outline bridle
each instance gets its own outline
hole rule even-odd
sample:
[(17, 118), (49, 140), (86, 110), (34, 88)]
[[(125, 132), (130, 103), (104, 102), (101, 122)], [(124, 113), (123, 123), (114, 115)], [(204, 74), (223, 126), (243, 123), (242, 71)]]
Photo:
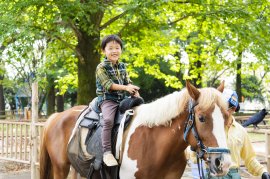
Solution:
[[(197, 159), (197, 163), (199, 172), (200, 179), (204, 179), (203, 164), (203, 158), (204, 154), (219, 153), (226, 153), (230, 154), (230, 150), (226, 148), (210, 147), (205, 146), (199, 136), (197, 131), (195, 123), (196, 123), (195, 119), (195, 115), (194, 108), (198, 105), (197, 101), (196, 103), (193, 103), (193, 99), (189, 101), (189, 106), (188, 108), (189, 112), (187, 120), (185, 123), (184, 138), (185, 142), (187, 142), (187, 136), (190, 131), (192, 131), (192, 133), (196, 140), (199, 151), (196, 152)], [(195, 152), (195, 149), (193, 148), (190, 149)], [(208, 157), (206, 160), (206, 161), (210, 161)]]

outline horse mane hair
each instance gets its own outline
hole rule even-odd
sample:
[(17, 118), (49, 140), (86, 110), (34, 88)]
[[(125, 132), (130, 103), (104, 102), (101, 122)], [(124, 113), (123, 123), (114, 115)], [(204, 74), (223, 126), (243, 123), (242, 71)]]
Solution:
[[(136, 113), (136, 121), (141, 125), (150, 127), (159, 126), (166, 126), (171, 125), (173, 119), (187, 110), (188, 102), (191, 98), (186, 88), (180, 91), (175, 92), (158, 99), (150, 103), (144, 104), (136, 108), (135, 115)], [(198, 100), (198, 105), (202, 111), (206, 110), (210, 107), (215, 103), (222, 108), (226, 108), (226, 103), (223, 99), (222, 94), (217, 90), (213, 88), (203, 88), (199, 90), (201, 94)]]

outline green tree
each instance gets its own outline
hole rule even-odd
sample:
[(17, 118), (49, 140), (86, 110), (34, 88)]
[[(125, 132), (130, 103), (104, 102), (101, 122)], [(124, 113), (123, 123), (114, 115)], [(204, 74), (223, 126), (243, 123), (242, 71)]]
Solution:
[[(214, 84), (218, 76), (222, 74), (224, 69), (235, 73), (241, 71), (236, 67), (237, 59), (229, 59), (223, 53), (229, 52), (236, 56), (243, 52), (251, 51), (263, 61), (267, 61), (266, 56), (269, 51), (269, 46), (259, 44), (263, 40), (264, 44), (269, 44), (269, 16), (269, 4), (268, 0), (250, 2), (242, 1), (172, 1), (162, 0), (158, 1), (144, 0), (114, 0), (104, 1), (100, 0), (70, 1), (46, 1), (36, 0), (18, 1), (2, 0), (0, 4), (1, 9), (8, 6), (9, 11), (0, 11), (2, 25), (0, 28), (5, 37), (14, 36), (17, 41), (31, 37), (33, 43), (37, 40), (47, 39), (47, 48), (53, 47), (56, 40), (68, 51), (77, 58), (78, 92), (78, 104), (87, 104), (95, 95), (95, 69), (100, 60), (100, 53), (99, 46), (100, 38), (107, 34), (115, 33), (121, 36), (125, 43), (124, 61), (129, 64), (128, 69), (132, 77), (136, 78), (140, 74), (134, 69), (143, 68), (145, 73), (151, 75), (156, 79), (163, 80), (166, 85), (175, 88), (183, 88), (182, 79), (194, 79), (198, 85), (204, 85), (210, 80)], [(159, 62), (169, 58), (167, 62), (172, 73), (162, 70)], [(188, 63), (183, 62), (181, 51), (187, 52)], [(75, 72), (69, 76), (74, 79)], [(218, 69), (221, 73), (215, 73)], [(209, 74), (214, 75), (209, 78)]]
[(243, 78), (242, 89), (242, 93), (245, 99), (247, 99), (251, 101), (255, 99), (260, 100), (258, 101), (264, 102), (264, 96), (262, 95), (263, 93), (263, 87), (260, 80), (255, 76), (254, 75), (250, 75)]

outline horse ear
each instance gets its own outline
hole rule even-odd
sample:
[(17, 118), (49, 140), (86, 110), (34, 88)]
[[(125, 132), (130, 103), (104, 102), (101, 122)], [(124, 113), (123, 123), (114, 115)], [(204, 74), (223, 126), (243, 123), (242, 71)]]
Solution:
[(222, 93), (224, 89), (224, 85), (225, 81), (223, 80), (217, 89), (219, 91)]
[(200, 95), (200, 91), (187, 80), (186, 81), (186, 87), (188, 91), (190, 96), (196, 101), (198, 100), (196, 99), (198, 99)]

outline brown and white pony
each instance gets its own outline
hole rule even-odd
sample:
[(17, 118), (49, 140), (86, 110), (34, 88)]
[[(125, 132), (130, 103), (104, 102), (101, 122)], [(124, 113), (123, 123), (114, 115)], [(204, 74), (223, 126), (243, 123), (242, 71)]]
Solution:
[[(125, 141), (122, 147), (122, 159), (119, 173), (120, 179), (180, 179), (186, 167), (186, 161), (185, 150), (189, 144), (202, 158), (208, 161), (211, 173), (216, 176), (223, 176), (228, 172), (231, 161), (230, 155), (228, 154), (224, 128), (224, 122), (228, 118), (226, 102), (222, 98), (221, 92), (213, 88), (207, 88), (197, 89), (187, 81), (186, 88), (179, 92), (175, 92), (148, 104), (144, 104), (136, 108), (134, 117), (127, 131), (124, 132)], [(47, 122), (44, 131), (40, 160), (40, 179), (46, 179), (50, 178), (59, 179), (65, 179), (69, 173), (70, 165), (67, 155), (67, 145), (73, 128), (80, 113), (86, 106), (77, 106), (60, 113), (52, 115)], [(100, 178), (99, 173), (95, 173), (94, 178)], [(223, 91), (224, 83), (218, 89)], [(210, 156), (211, 150), (207, 149), (214, 149), (213, 155)]]

